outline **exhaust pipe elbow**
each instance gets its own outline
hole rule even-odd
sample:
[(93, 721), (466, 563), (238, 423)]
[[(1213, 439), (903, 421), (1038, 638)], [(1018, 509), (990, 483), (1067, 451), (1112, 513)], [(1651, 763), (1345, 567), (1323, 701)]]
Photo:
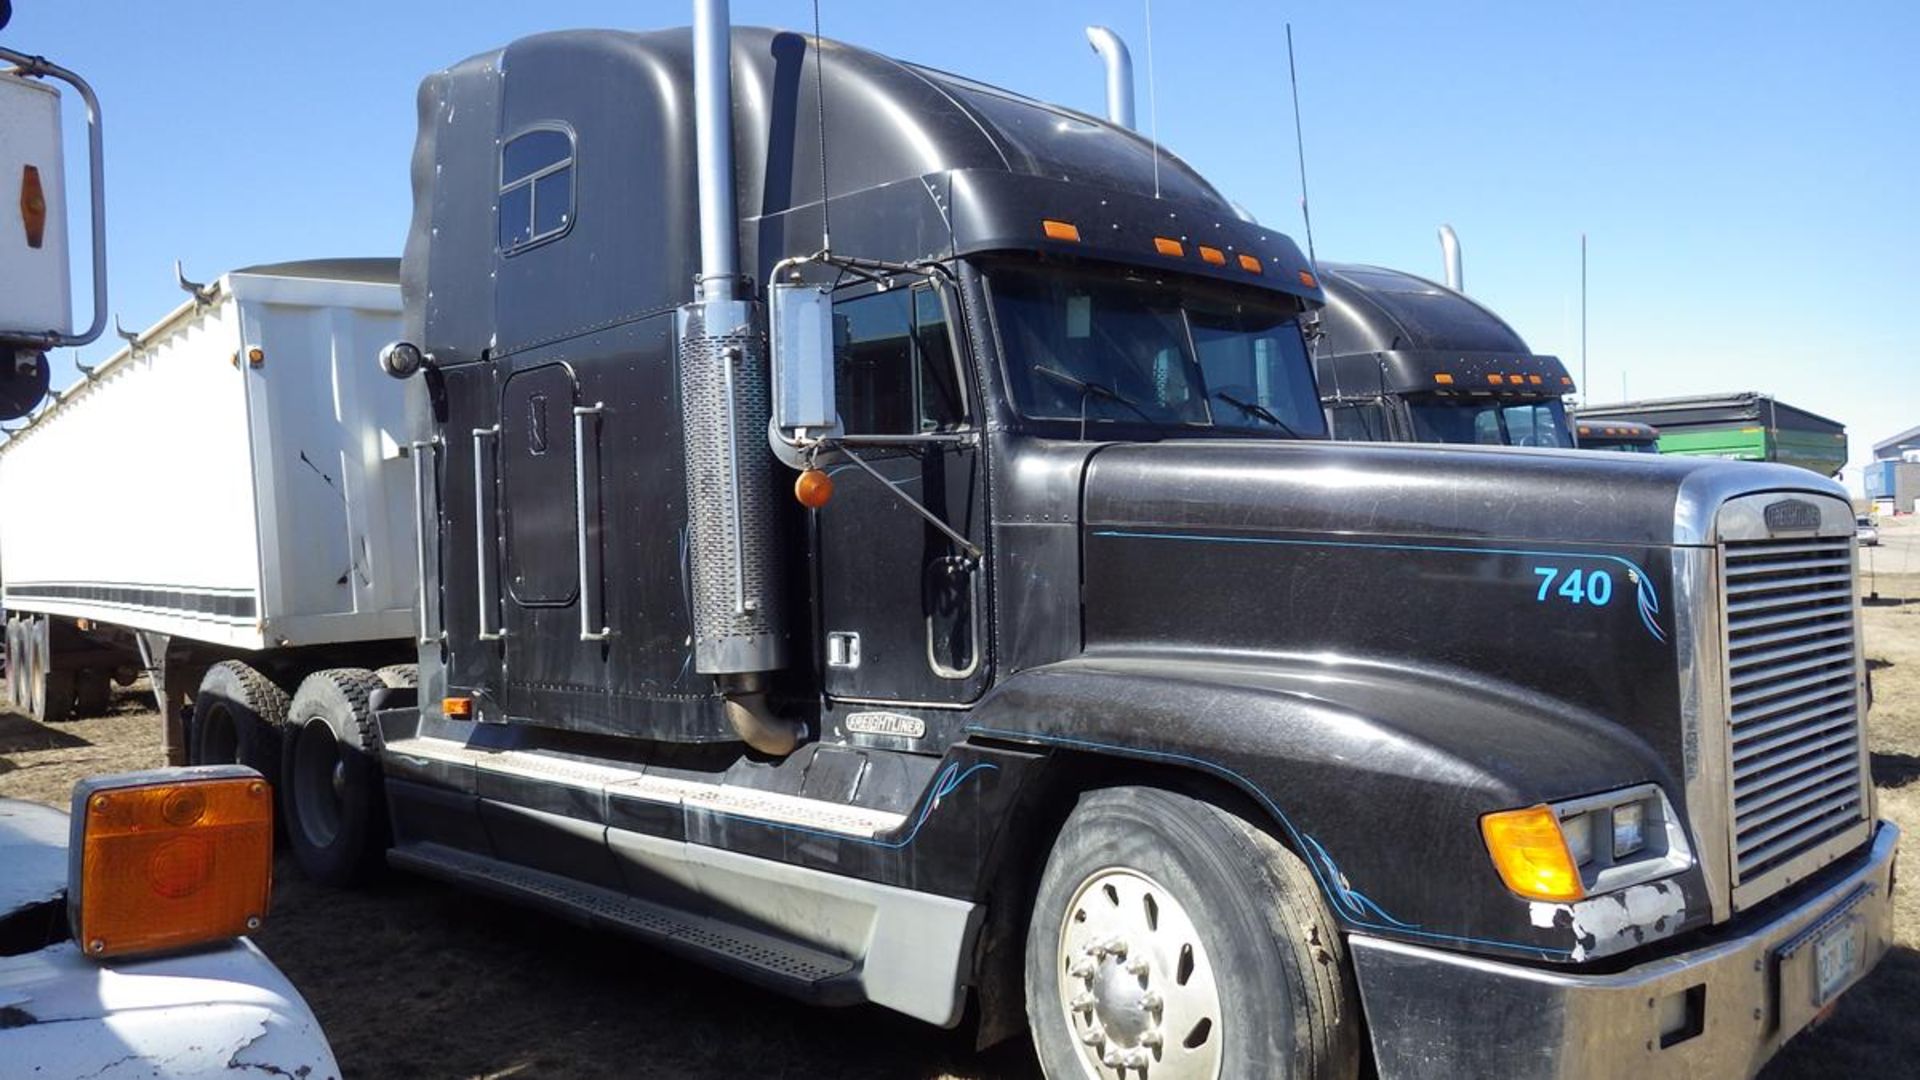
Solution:
[(785, 757), (796, 751), (808, 736), (808, 726), (804, 723), (780, 719), (771, 712), (765, 691), (728, 694), (724, 704), (726, 716), (734, 730), (751, 749), (770, 756)]
[(1439, 239), (1442, 250), (1445, 273), (1445, 283), (1448, 288), (1456, 292), (1463, 292), (1463, 280), (1461, 250), (1456, 233), (1450, 225), (1443, 224), (1439, 229)]
[(1112, 30), (1103, 26), (1089, 26), (1084, 30), (1089, 44), (1104, 62), (1106, 74), (1107, 118), (1110, 123), (1132, 130), (1135, 126), (1133, 73), (1130, 53), (1124, 41)]

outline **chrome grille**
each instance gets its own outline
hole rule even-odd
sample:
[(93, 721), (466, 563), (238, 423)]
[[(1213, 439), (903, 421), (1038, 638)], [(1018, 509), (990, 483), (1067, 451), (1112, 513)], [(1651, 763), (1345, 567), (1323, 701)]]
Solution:
[(1752, 882), (1854, 827), (1865, 817), (1855, 620), (1854, 537), (1730, 541), (1723, 544), (1733, 811), (1732, 840), (1735, 885)]

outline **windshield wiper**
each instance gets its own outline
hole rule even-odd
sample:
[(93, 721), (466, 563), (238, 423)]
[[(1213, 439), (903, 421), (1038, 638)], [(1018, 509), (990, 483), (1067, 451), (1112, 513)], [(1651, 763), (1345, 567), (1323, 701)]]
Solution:
[(1099, 397), (1125, 406), (1151, 424), (1158, 422), (1137, 403), (1115, 390), (1099, 383), (1086, 381), (1068, 373), (1039, 363), (1030, 366), (1034, 372), (1066, 384), (1080, 390), (1083, 422), (1085, 401), (1088, 396)]
[(1237, 407), (1247, 414), (1267, 421), (1281, 429), (1281, 431), (1290, 437), (1296, 438), (1300, 437), (1290, 426), (1268, 408), (1257, 403), (1244, 401), (1222, 391), (1215, 391), (1215, 397)]

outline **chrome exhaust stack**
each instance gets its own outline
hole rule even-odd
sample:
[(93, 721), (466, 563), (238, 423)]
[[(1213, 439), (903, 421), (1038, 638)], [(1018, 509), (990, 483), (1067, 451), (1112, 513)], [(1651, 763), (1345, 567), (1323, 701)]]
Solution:
[(1110, 123), (1129, 129), (1135, 128), (1133, 71), (1130, 52), (1123, 40), (1112, 30), (1103, 26), (1087, 26), (1085, 32), (1088, 42), (1105, 63), (1107, 118)]
[(755, 750), (779, 756), (793, 751), (806, 735), (806, 726), (774, 718), (765, 702), (766, 674), (785, 665), (788, 652), (771, 454), (766, 437), (772, 409), (767, 340), (760, 308), (749, 299), (740, 273), (733, 165), (729, 3), (725, 0), (694, 0), (694, 81), (701, 262), (696, 298), (678, 311), (678, 336), (695, 671), (717, 677), (734, 731)]
[(1456, 292), (1463, 292), (1462, 265), (1460, 246), (1455, 232), (1450, 225), (1443, 224), (1439, 229), (1439, 239), (1442, 250), (1445, 270), (1445, 283), (1448, 288)]

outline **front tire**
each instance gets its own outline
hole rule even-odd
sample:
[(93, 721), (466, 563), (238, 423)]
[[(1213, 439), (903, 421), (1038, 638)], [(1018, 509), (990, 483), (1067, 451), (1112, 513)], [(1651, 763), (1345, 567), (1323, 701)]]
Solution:
[(369, 696), (384, 685), (374, 673), (363, 669), (332, 669), (316, 672), (303, 680), (294, 696), (282, 743), (280, 796), (282, 815), (290, 846), (304, 874), (319, 883), (343, 887), (364, 879), (379, 864), (385, 849), (387, 828), (383, 787)]
[(1159, 789), (1128, 786), (1083, 794), (1056, 841), (1040, 882), (1026, 942), (1026, 1007), (1041, 1066), (1052, 1080), (1161, 1080), (1217, 1080), (1242, 1077), (1352, 1078), (1358, 1074), (1360, 1013), (1338, 928), (1306, 866), (1269, 835), (1218, 806)]

